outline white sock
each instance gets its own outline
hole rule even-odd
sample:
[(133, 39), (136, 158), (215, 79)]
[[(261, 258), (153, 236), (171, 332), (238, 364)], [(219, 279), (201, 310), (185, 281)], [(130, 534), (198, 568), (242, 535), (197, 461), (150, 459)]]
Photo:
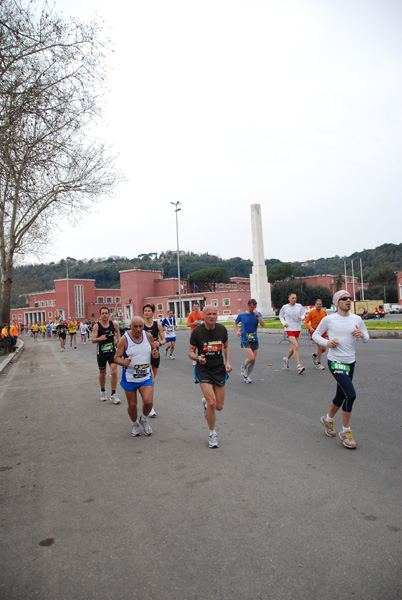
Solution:
[(147, 419), (148, 418), (143, 415), (141, 415), (140, 420), (141, 422), (145, 422)]
[(216, 435), (216, 431), (214, 430), (210, 430), (210, 436), (215, 435)]
[(352, 430), (351, 429), (350, 427), (345, 428), (343, 425), (342, 429), (342, 433), (344, 433)]
[(133, 425), (138, 424), (139, 424), (138, 421), (138, 420), (134, 422), (132, 422)]
[(329, 422), (334, 422), (334, 419), (329, 417), (328, 413), (325, 418), (326, 421)]

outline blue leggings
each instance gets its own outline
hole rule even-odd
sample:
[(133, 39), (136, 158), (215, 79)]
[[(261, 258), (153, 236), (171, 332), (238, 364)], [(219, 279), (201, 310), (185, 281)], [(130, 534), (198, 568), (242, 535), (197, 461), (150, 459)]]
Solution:
[(344, 412), (352, 412), (352, 407), (356, 397), (356, 393), (352, 381), (354, 372), (355, 362), (348, 365), (350, 369), (349, 372), (341, 372), (336, 369), (332, 370), (331, 365), (333, 361), (328, 360), (328, 365), (331, 373), (336, 380), (337, 384), (336, 395), (332, 401), (335, 406), (341, 407)]

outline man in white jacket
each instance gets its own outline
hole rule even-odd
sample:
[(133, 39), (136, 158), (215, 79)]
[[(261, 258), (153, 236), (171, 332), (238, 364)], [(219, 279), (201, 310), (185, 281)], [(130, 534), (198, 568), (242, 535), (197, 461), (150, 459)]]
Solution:
[[(333, 295), (333, 303), (338, 310), (334, 314), (324, 317), (313, 334), (313, 340), (318, 344), (328, 347), (328, 366), (337, 383), (336, 393), (327, 415), (320, 418), (320, 422), (324, 426), (325, 434), (330, 437), (335, 437), (334, 424), (334, 418), (339, 409), (342, 408), (342, 430), (338, 434), (345, 448), (353, 449), (357, 447), (351, 431), (350, 424), (352, 409), (356, 396), (355, 388), (352, 383), (355, 365), (355, 347), (357, 338), (367, 343), (369, 339), (367, 329), (361, 317), (350, 313), (351, 303), (351, 298), (348, 292), (344, 290), (340, 290)], [(328, 340), (322, 336), (326, 331)]]
[(302, 374), (305, 369), (300, 363), (298, 347), (298, 338), (300, 335), (302, 323), (305, 321), (305, 311), (302, 305), (297, 302), (297, 295), (294, 293), (290, 293), (288, 299), (290, 302), (282, 307), (279, 314), (279, 318), (283, 326), (284, 326), (287, 338), (291, 345), (290, 349), (287, 356), (283, 358), (284, 366), (285, 369), (289, 369), (289, 361), (292, 355), (294, 355), (296, 362), (298, 373)]

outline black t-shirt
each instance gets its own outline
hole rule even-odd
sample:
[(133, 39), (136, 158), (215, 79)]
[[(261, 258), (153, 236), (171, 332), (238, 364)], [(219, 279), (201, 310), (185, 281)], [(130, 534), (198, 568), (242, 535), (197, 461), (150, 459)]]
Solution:
[(152, 326), (146, 326), (144, 323), (144, 330), (152, 335), (154, 341), (159, 341), (159, 332), (158, 321), (154, 320)]
[(204, 324), (197, 326), (191, 334), (190, 339), (190, 343), (192, 346), (196, 346), (198, 355), (204, 354), (206, 361), (206, 366), (210, 366), (212, 367), (224, 364), (223, 351), (224, 345), (228, 339), (228, 335), (226, 327), (216, 322), (214, 330), (207, 329)]
[(98, 322), (98, 336), (96, 337), (101, 337), (102, 335), (106, 335), (106, 340), (98, 342), (98, 346), (97, 350), (98, 354), (115, 353), (115, 349), (114, 340), (115, 331), (113, 322), (109, 320), (108, 328), (104, 328), (100, 322)]

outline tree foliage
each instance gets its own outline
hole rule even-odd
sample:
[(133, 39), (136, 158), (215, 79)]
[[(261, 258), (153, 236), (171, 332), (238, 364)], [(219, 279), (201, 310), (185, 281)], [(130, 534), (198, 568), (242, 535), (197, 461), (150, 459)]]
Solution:
[(216, 283), (228, 283), (230, 280), (230, 272), (223, 268), (218, 267), (214, 268), (209, 267), (194, 272), (189, 275), (189, 280), (190, 284), (195, 284), (199, 286), (202, 284), (207, 285), (210, 291), (215, 291)]
[(1, 314), (3, 321), (8, 318), (14, 256), (41, 246), (46, 240), (46, 232), (51, 231), (50, 222), (62, 214), (76, 216), (90, 206), (100, 195), (111, 191), (118, 178), (107, 150), (103, 144), (91, 138), (89, 128), (100, 114), (101, 87), (104, 83), (104, 54), (107, 45), (101, 40), (101, 27), (98, 22), (83, 23), (77, 20), (64, 20), (45, 5), (40, 14), (36, 14), (33, 3), (23, 4), (21, 0), (1, 0), (0, 5), (0, 255), (1, 281)]
[(317, 299), (321, 298), (323, 302), (323, 306), (329, 308), (332, 302), (332, 295), (328, 288), (319, 285), (313, 286), (307, 286), (305, 282), (295, 281), (284, 281), (282, 282), (278, 282), (273, 285), (271, 291), (271, 300), (276, 310), (279, 310), (282, 306), (288, 302), (288, 298), (291, 293), (295, 293), (297, 296), (297, 302), (304, 306), (309, 305), (314, 305)]
[(293, 277), (302, 275), (302, 269), (290, 263), (280, 263), (268, 269), (268, 280), (273, 283), (277, 281), (282, 281), (290, 279)]

